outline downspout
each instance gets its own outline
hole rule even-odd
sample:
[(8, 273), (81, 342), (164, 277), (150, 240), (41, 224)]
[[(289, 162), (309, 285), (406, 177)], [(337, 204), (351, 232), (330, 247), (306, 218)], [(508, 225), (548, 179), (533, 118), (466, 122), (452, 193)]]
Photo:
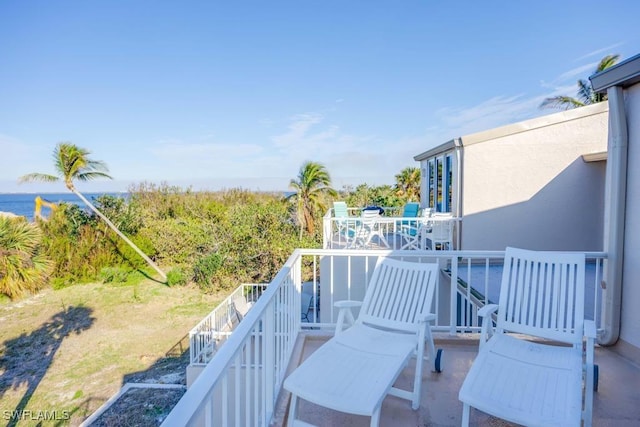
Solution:
[[(455, 192), (456, 196), (455, 209), (455, 216), (461, 219), (463, 215), (462, 208), (462, 175), (463, 167), (462, 163), (463, 159), (463, 146), (461, 138), (454, 138), (454, 149), (456, 161)], [(462, 219), (456, 223), (456, 247), (459, 251), (461, 249), (462, 221)]]
[(607, 89), (609, 108), (609, 130), (607, 164), (606, 172), (604, 250), (608, 255), (607, 261), (604, 273), (602, 317), (604, 328), (603, 334), (598, 338), (598, 343), (605, 346), (615, 344), (619, 337), (620, 329), (622, 286), (622, 273), (624, 253), (624, 238), (626, 203), (627, 165), (628, 134), (623, 89), (617, 85)]

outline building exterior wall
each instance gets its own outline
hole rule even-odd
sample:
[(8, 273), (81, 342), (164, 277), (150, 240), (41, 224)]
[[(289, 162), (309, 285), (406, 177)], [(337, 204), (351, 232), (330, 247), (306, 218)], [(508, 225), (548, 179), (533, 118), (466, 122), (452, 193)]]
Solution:
[(606, 150), (608, 116), (605, 103), (601, 105), (580, 108), (584, 115), (534, 127), (521, 132), (498, 136), (476, 143), (466, 144), (463, 137), (462, 209), (463, 219), (461, 239), (463, 249), (503, 250), (507, 245), (537, 250), (602, 250), (603, 200), (606, 162), (584, 162), (582, 155)]
[(628, 164), (625, 224), (624, 258), (622, 281), (622, 300), (620, 338), (631, 345), (636, 347), (636, 352), (640, 347), (640, 311), (638, 307), (640, 300), (640, 84), (636, 84), (625, 91), (625, 106), (627, 111), (628, 141)]
[[(462, 218), (459, 238), (461, 250), (503, 250), (507, 245), (537, 250), (575, 250), (598, 251), (603, 249), (604, 189), (606, 161), (584, 162), (582, 155), (606, 151), (607, 144), (608, 112), (607, 102), (595, 105), (553, 114), (463, 137), (446, 143), (416, 157), (421, 163), (421, 169), (425, 170), (430, 159), (448, 153), (453, 153), (454, 165), (452, 213)], [(422, 177), (422, 186), (427, 187), (426, 177)]]

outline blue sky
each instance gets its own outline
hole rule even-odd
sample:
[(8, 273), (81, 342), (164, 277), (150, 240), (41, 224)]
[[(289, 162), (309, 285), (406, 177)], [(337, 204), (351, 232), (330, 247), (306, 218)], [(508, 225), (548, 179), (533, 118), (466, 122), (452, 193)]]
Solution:
[(347, 184), (394, 184), (394, 175), (406, 166), (418, 166), (412, 157), (455, 137), (555, 112), (537, 108), (543, 98), (558, 94), (575, 95), (577, 78), (587, 78), (604, 55), (617, 52), (623, 60), (640, 52), (640, 32), (637, 28), (640, 1), (625, 1), (319, 1), (38, 1), (6, 0), (0, 3), (0, 192), (44, 192), (65, 191), (61, 184), (17, 185), (17, 177), (30, 172), (53, 172), (51, 154), (58, 141), (70, 141), (91, 151), (93, 158), (106, 161), (114, 180), (80, 185), (82, 191), (125, 191), (131, 182), (163, 182), (199, 190), (238, 187), (256, 190), (285, 190), (305, 160), (321, 161), (327, 168), (337, 189)]

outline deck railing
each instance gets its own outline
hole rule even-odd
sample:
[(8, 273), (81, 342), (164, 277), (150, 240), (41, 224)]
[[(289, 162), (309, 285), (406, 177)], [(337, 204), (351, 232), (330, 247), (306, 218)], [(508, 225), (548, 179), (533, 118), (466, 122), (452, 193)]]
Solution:
[(264, 290), (267, 284), (243, 284), (238, 287), (217, 306), (189, 332), (190, 346), (190, 361), (191, 365), (205, 364), (209, 361), (243, 318)]
[[(362, 227), (361, 208), (348, 208), (349, 217), (335, 217), (333, 209), (329, 209), (323, 218), (323, 249), (348, 249), (361, 248), (360, 242), (356, 242), (358, 230)], [(376, 221), (375, 231), (381, 235), (384, 241), (376, 235), (366, 249), (381, 249), (400, 250), (407, 245), (408, 241), (402, 237), (403, 226), (417, 227), (426, 218), (420, 217), (402, 217), (402, 207), (383, 207), (385, 213)], [(458, 249), (457, 239), (461, 218), (453, 216), (453, 247)]]
[[(418, 262), (437, 262), (442, 272), (436, 294), (433, 310), (436, 315), (434, 330), (452, 335), (479, 331), (477, 310), (489, 301), (494, 302), (497, 297), (504, 251), (447, 251), (311, 250), (301, 249), (294, 252), (254, 305), (166, 419), (162, 426), (243, 426), (248, 425), (267, 426), (273, 416), (276, 401), (299, 331), (306, 329), (333, 329), (338, 316), (332, 303), (343, 299), (362, 300), (377, 259), (386, 256)], [(600, 285), (607, 254), (596, 252), (586, 254), (589, 263), (586, 286), (587, 300), (587, 316), (594, 319), (599, 329), (603, 328), (599, 309), (604, 293)], [(301, 294), (312, 291), (314, 311), (305, 322), (301, 321)]]

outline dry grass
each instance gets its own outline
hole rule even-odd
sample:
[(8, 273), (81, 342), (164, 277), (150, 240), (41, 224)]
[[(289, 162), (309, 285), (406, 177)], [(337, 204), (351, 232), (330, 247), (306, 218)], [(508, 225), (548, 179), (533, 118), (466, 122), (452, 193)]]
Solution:
[[(99, 284), (79, 285), (60, 290), (48, 290), (22, 301), (0, 303), (0, 424), (17, 425), (78, 425), (128, 382), (184, 383), (184, 369), (188, 361), (188, 344), (184, 338), (188, 331), (217, 304), (221, 297), (204, 295), (196, 288), (170, 288), (147, 279), (140, 284), (125, 286)], [(20, 421), (8, 419), (14, 411), (27, 411)], [(159, 401), (169, 402), (171, 393), (158, 397)], [(54, 417), (41, 423), (35, 417)]]

